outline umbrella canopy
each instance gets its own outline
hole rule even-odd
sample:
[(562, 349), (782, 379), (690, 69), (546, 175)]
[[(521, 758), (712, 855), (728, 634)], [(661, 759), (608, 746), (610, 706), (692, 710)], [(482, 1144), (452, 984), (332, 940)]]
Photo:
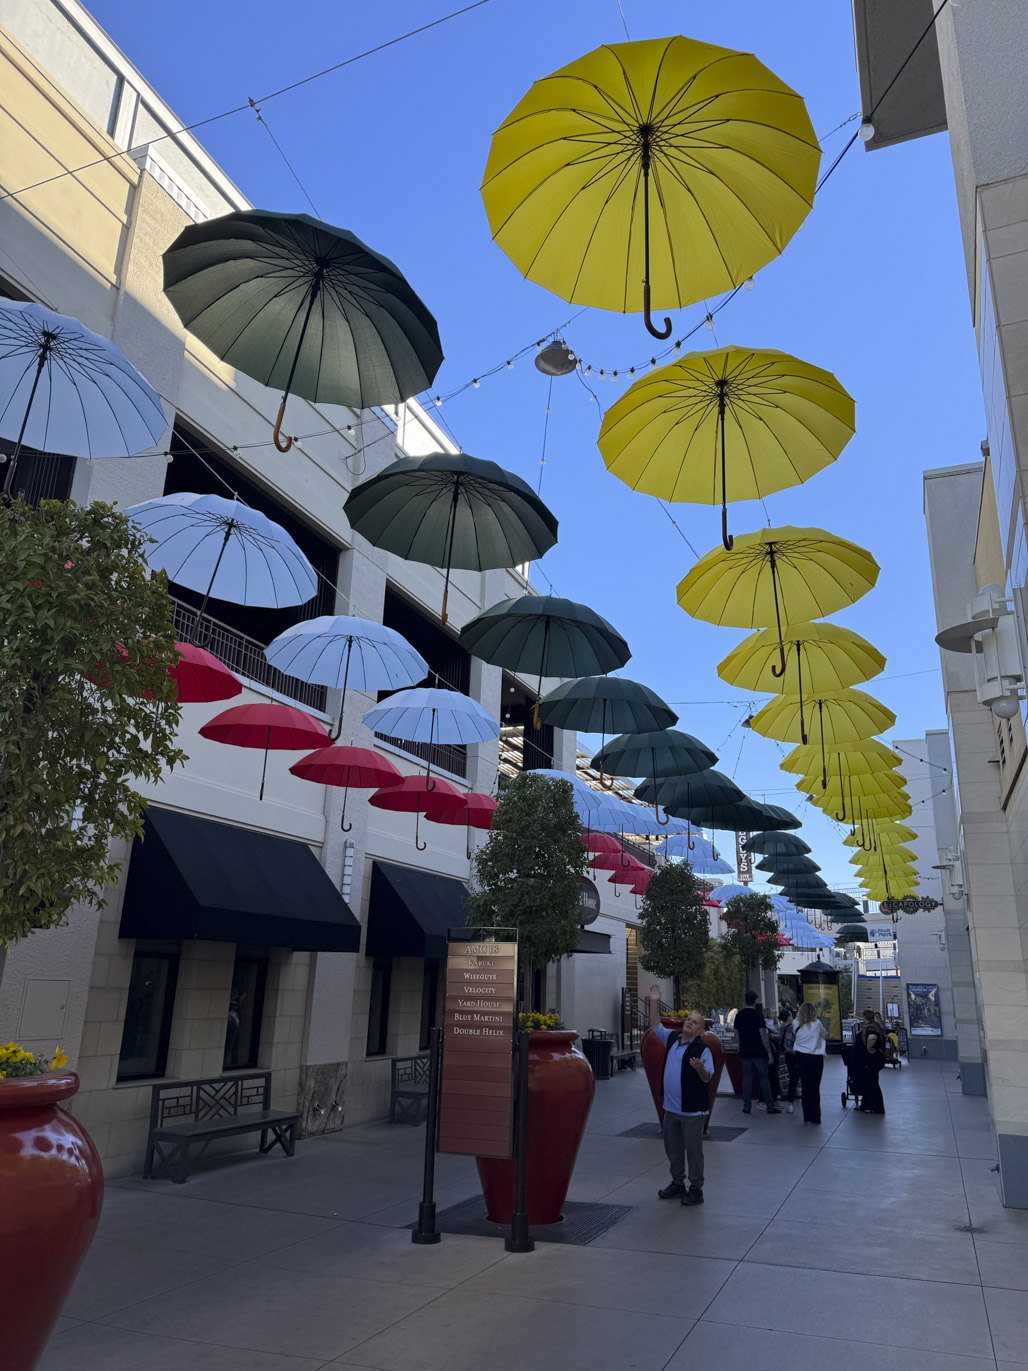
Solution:
[(693, 735), (671, 728), (625, 733), (611, 740), (591, 761), (593, 767), (617, 776), (647, 778), (652, 782), (665, 778), (680, 778), (709, 769), (718, 761), (717, 755)]
[(419, 831), (420, 816), (445, 799), (460, 799), (461, 794), (454, 785), (439, 777), (430, 778), (427, 774), (406, 776), (397, 784), (391, 784), (374, 792), (369, 798), (369, 804), (377, 808), (390, 811), (415, 814), (415, 846), (418, 851), (424, 851), (428, 844), (420, 842)]
[[(849, 689), (822, 693), (807, 701), (814, 739), (822, 746), (822, 787), (827, 787), (828, 778), (826, 753), (829, 748), (840, 749), (850, 742), (859, 742), (895, 725), (896, 717), (893, 712), (865, 692)], [(800, 697), (791, 695), (782, 695), (773, 699), (760, 710), (751, 722), (754, 732), (779, 741), (800, 742), (804, 734)]]
[(720, 856), (712, 842), (701, 833), (694, 831), (689, 834), (672, 835), (666, 838), (657, 850), (667, 858), (682, 858), (687, 860), (697, 874), (710, 875), (719, 875), (728, 874), (734, 869), (730, 863)]
[[(853, 777), (877, 775), (902, 766), (902, 758), (879, 740), (873, 738), (856, 743), (847, 744), (841, 749), (827, 749), (826, 760), (829, 772)], [(812, 775), (821, 764), (820, 750), (816, 744), (795, 746), (781, 761), (780, 769), (793, 774)]]
[(577, 774), (550, 768), (532, 768), (530, 773), (549, 780), (570, 783), (572, 790), (573, 799), (580, 824), (591, 834), (612, 833), (624, 830), (626, 806), (614, 797), (595, 790), (584, 782)]
[(756, 853), (788, 852), (800, 854), (809, 854), (811, 849), (803, 840), (790, 833), (774, 831), (753, 832), (742, 844), (744, 850)]
[(855, 924), (848, 924), (836, 930), (836, 941), (840, 944), (856, 942), (867, 943), (869, 939), (866, 926)]
[(912, 806), (909, 797), (905, 791), (868, 797), (854, 802), (854, 807), (847, 813), (841, 795), (837, 792), (825, 791), (817, 794), (810, 799), (813, 804), (824, 811), (833, 811), (840, 822), (848, 821), (855, 825), (878, 819), (902, 819), (911, 816)]
[(414, 685), (429, 675), (426, 661), (398, 632), (378, 622), (351, 616), (318, 616), (301, 622), (279, 634), (263, 652), (269, 663), (284, 673), (305, 681), (345, 690), (351, 688), (364, 692), (398, 689)]
[[(363, 723), (374, 732), (402, 740), (428, 744), (471, 744), (486, 741), (499, 735), (499, 726), (479, 702), (461, 693), (445, 689), (421, 687), (398, 691), (363, 714)], [(430, 761), (427, 767), (426, 778), (431, 769)]]
[[(652, 730), (664, 730), (677, 721), (677, 715), (656, 693), (640, 683), (621, 677), (595, 675), (563, 682), (538, 702), (538, 715), (542, 721), (554, 727), (588, 733), (640, 734)], [(595, 758), (591, 765), (614, 774), (621, 774), (601, 765)]]
[(371, 250), (354, 235), (306, 215), (287, 215), (247, 209), (187, 226), (163, 254), (165, 292), (185, 327), (225, 362), (265, 385), (284, 391), (273, 435), (278, 451), (288, 451), (293, 440), (279, 441), (288, 394), (358, 409), (398, 403), (427, 388), (443, 359), (436, 321), (393, 263)]
[(303, 750), (323, 747), (328, 741), (328, 732), (324, 725), (296, 707), (270, 702), (255, 702), (232, 707), (216, 716), (199, 729), (200, 736), (221, 743), (240, 747), (262, 749), (264, 753), (259, 799), (263, 799), (268, 750)]
[(642, 781), (633, 793), (643, 802), (662, 804), (671, 811), (677, 812), (697, 808), (708, 802), (721, 803), (747, 800), (745, 794), (732, 780), (712, 767), (691, 775), (660, 778)]
[(157, 393), (110, 341), (84, 327), (79, 321), (34, 304), (4, 299), (0, 301), (0, 436), (16, 444), (7, 465), (4, 492), (12, 490), (16, 466), (23, 445), (47, 453), (96, 459), (133, 457), (155, 446), (169, 425)]
[[(589, 607), (560, 597), (527, 595), (498, 602), (471, 620), (460, 632), (460, 644), (480, 659), (509, 670), (539, 676), (539, 695), (543, 676), (574, 678), (612, 671), (625, 665), (632, 654), (627, 644), (614, 627)], [(537, 714), (535, 724), (541, 726)]]
[(472, 855), (470, 829), (489, 830), (498, 802), (492, 796), (475, 792), (460, 793), (455, 797), (444, 793), (436, 799), (433, 792), (432, 802), (424, 812), (426, 819), (432, 822), (451, 826), (462, 825), (466, 827), (466, 855), (469, 861)]
[(709, 892), (708, 897), (710, 901), (722, 906), (735, 896), (746, 895), (754, 893), (750, 887), (740, 884), (728, 883)]
[(464, 454), (433, 453), (423, 457), (406, 457), (392, 462), (382, 471), (353, 488), (343, 507), (352, 529), (374, 545), (403, 558), (445, 569), (442, 617), (446, 624), (450, 575), (453, 568), (479, 570), (513, 567), (539, 558), (557, 542), (558, 522), (548, 508), (522, 479), (494, 463)]
[(180, 703), (208, 703), (233, 698), (242, 692), (242, 684), (228, 668), (209, 652), (192, 644), (178, 642), (174, 645), (179, 655), (178, 660), (168, 673), (176, 682), (177, 697)]
[(695, 826), (717, 830), (740, 832), (753, 830), (763, 818), (760, 808), (751, 802), (747, 803), (744, 796), (744, 801), (734, 802), (728, 801), (720, 804), (712, 802), (689, 810), (678, 816), (689, 818)]
[[(872, 825), (872, 829), (874, 842), (877, 847), (887, 849), (891, 847), (916, 841), (918, 835), (914, 830), (901, 823), (881, 822)], [(860, 838), (855, 834), (851, 834), (842, 839), (845, 846), (852, 847), (858, 847), (862, 845)]]
[(170, 580), (204, 595), (197, 619), (198, 625), (211, 597), (242, 605), (280, 608), (304, 604), (317, 593), (317, 575), (287, 531), (260, 512), (236, 501), (213, 495), (182, 492), (152, 499), (124, 510), (136, 527), (155, 541), (143, 550), (150, 567), (165, 571)]
[[(811, 206), (821, 153), (802, 99), (752, 56), (678, 36), (602, 46), (535, 83), (494, 135), (481, 189), (493, 238), (526, 277), (571, 302), (624, 312), (642, 307), (648, 329), (657, 337), (671, 336), (670, 319), (661, 332), (650, 322), (650, 292), (661, 307), (681, 307), (737, 286), (783, 250)], [(642, 301), (633, 294), (642, 280)]]
[(854, 865), (865, 868), (875, 864), (880, 866), (883, 860), (888, 865), (895, 865), (912, 864), (916, 862), (916, 854), (909, 848), (903, 845), (896, 845), (872, 854), (861, 852), (856, 852), (849, 858), (849, 862)]
[(760, 862), (756, 863), (756, 869), (763, 872), (776, 872), (780, 874), (797, 874), (807, 872), (813, 873), (820, 870), (819, 865), (809, 858), (799, 854), (789, 855), (783, 853), (765, 857)]
[(802, 826), (801, 821), (791, 812), (781, 806), (769, 804), (760, 804), (758, 807), (766, 818), (763, 827), (763, 831), (773, 831), (798, 828)]
[(803, 482), (836, 458), (854, 433), (854, 401), (830, 373), (782, 352), (729, 346), (685, 355), (637, 380), (605, 413), (597, 443), (608, 469), (632, 488), (671, 501), (722, 505), (722, 541), (729, 550), (733, 544), (727, 532), (727, 501), (753, 500)]
[(344, 792), (340, 826), (345, 833), (351, 831), (353, 825), (346, 822), (345, 813), (349, 788), (377, 788), (398, 785), (403, 779), (402, 774), (389, 760), (372, 750), (359, 747), (334, 745), (320, 748), (304, 757), (290, 767), (290, 772), (300, 778), (313, 782), (342, 788)]
[(723, 626), (762, 628), (774, 624), (779, 648), (779, 663), (772, 673), (783, 677), (787, 667), (782, 625), (817, 619), (852, 604), (874, 586), (879, 572), (878, 564), (865, 549), (820, 529), (785, 526), (737, 536), (731, 550), (719, 546), (702, 557), (677, 587), (678, 604), (692, 617)]

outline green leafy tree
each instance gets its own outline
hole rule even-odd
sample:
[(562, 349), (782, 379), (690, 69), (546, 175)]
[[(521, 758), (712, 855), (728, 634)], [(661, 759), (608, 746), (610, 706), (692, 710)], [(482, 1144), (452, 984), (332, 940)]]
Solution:
[(739, 957), (726, 946), (723, 939), (711, 939), (708, 945), (704, 967), (701, 974), (687, 979), (684, 990), (684, 1006), (693, 1009), (698, 1009), (705, 1013), (713, 1008), (722, 1008), (738, 1005), (742, 1000), (745, 990), (745, 970)]
[(724, 945), (739, 958), (747, 971), (759, 968), (767, 970), (776, 969), (782, 959), (783, 949), (778, 945), (779, 927), (770, 897), (759, 893), (732, 896), (725, 905), (723, 915), (727, 931), (722, 938)]
[(707, 913), (702, 903), (703, 893), (688, 862), (666, 864), (657, 868), (645, 889), (640, 915), (640, 963), (656, 976), (673, 981), (677, 1009), (683, 1006), (683, 983), (688, 976), (696, 977), (702, 973), (710, 939)]
[(527, 985), (529, 969), (544, 966), (573, 951), (580, 937), (579, 896), (589, 854), (580, 839), (581, 830), (570, 783), (523, 771), (507, 781), (493, 815), (487, 840), (475, 855), (473, 888), (469, 898), (468, 923), (519, 930), (519, 956)]
[(180, 713), (168, 669), (176, 660), (165, 575), (150, 575), (143, 554), (144, 540), (124, 516), (109, 505), (47, 501), (35, 510), (20, 500), (0, 504), (0, 944), (8, 946), (33, 930), (61, 924), (73, 902), (101, 905), (103, 887), (117, 880), (121, 868), (110, 856), (110, 843), (141, 831), (143, 800), (133, 788), (135, 780), (154, 781), (185, 757), (174, 741)]

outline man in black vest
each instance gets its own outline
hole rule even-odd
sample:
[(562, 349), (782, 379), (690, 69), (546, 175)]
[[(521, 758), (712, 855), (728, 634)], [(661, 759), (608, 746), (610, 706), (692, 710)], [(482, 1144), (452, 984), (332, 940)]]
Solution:
[[(703, 1204), (704, 1165), (703, 1160), (703, 1132), (709, 1112), (708, 1084), (714, 1072), (713, 1056), (700, 1037), (706, 1025), (703, 1016), (694, 1012), (685, 1019), (681, 1033), (664, 1027), (659, 1022), (659, 985), (650, 988), (650, 1026), (666, 1047), (661, 1099), (664, 1111), (663, 1140), (670, 1167), (671, 1184), (658, 1192), (661, 1199), (679, 1198), (683, 1206)], [(688, 1170), (689, 1189), (685, 1187), (686, 1166)]]

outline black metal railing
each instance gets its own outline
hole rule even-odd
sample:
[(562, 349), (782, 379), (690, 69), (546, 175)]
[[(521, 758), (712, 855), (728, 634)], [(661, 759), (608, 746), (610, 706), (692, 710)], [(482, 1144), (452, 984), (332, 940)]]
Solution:
[(376, 732), (375, 736), (436, 769), (444, 770), (463, 778), (467, 776), (467, 747), (463, 745), (447, 745), (420, 743), (396, 738)]
[(172, 617), (177, 639), (186, 642), (193, 642), (210, 652), (234, 672), (257, 684), (265, 686), (311, 709), (324, 713), (327, 700), (327, 688), (288, 676), (271, 665), (265, 657), (262, 644), (205, 614), (201, 625), (197, 626), (198, 612), (194, 607), (172, 597)]

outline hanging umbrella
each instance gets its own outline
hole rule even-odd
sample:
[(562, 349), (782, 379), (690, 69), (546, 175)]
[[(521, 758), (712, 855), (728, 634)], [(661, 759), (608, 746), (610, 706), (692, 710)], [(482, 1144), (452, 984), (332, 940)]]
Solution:
[(780, 851), (807, 855), (812, 850), (804, 841), (791, 833), (775, 831), (758, 831), (750, 834), (742, 844), (744, 850), (753, 853), (768, 853)]
[[(653, 782), (655, 791), (657, 778), (686, 777), (695, 772), (705, 772), (717, 762), (717, 755), (698, 739), (687, 733), (669, 727), (641, 732), (626, 732), (603, 747), (591, 762), (592, 768), (621, 777), (647, 777)], [(642, 797), (655, 804), (655, 819), (663, 826), (654, 794)]]
[(773, 628), (760, 630), (744, 640), (717, 666), (718, 675), (729, 684), (745, 690), (794, 694), (799, 697), (801, 714), (801, 744), (808, 743), (803, 727), (803, 695), (848, 688), (868, 680), (884, 669), (886, 659), (858, 634), (831, 623), (807, 623), (783, 628), (786, 651), (786, 672), (781, 674), (778, 638)]
[(730, 873), (733, 869), (730, 863), (718, 855), (715, 846), (699, 832), (694, 831), (690, 834), (674, 835), (666, 838), (658, 850), (667, 858), (686, 858), (695, 873), (705, 875), (720, 875)]
[(905, 864), (913, 865), (917, 860), (916, 855), (908, 846), (898, 844), (874, 855), (860, 852), (854, 853), (849, 859), (850, 864), (866, 869), (873, 865), (880, 865), (883, 859), (887, 865), (901, 866)]
[[(471, 620), (460, 632), (461, 645), (485, 662), (524, 674), (538, 675), (540, 696), (543, 676), (574, 678), (612, 671), (625, 665), (631, 656), (627, 643), (611, 625), (587, 606), (554, 596), (526, 595), (496, 603)], [(536, 712), (535, 727), (542, 727)]]
[(424, 851), (428, 845), (419, 840), (419, 822), (421, 814), (426, 813), (436, 799), (448, 798), (455, 799), (461, 796), (456, 787), (442, 778), (429, 778), (426, 772), (426, 776), (416, 775), (405, 776), (398, 784), (391, 784), (374, 792), (369, 798), (369, 804), (374, 807), (389, 811), (415, 814), (415, 846), (418, 851)]
[(581, 827), (591, 834), (617, 832), (623, 825), (623, 807), (610, 796), (594, 790), (576, 774), (551, 768), (530, 768), (532, 774), (555, 782), (565, 782), (571, 785), (573, 800)]
[(385, 788), (402, 782), (402, 774), (389, 760), (372, 750), (360, 747), (335, 745), (322, 747), (302, 758), (289, 768), (291, 773), (302, 779), (317, 783), (343, 788), (343, 802), (340, 825), (344, 832), (352, 831), (352, 824), (346, 823), (345, 815), (348, 790)]
[(620, 898), (620, 886), (624, 885), (630, 888), (636, 885), (643, 875), (649, 876), (649, 869), (635, 858), (628, 856), (627, 865), (619, 865), (611, 874), (609, 878), (610, 883), (615, 887), (615, 898)]
[(155, 541), (143, 550), (149, 567), (167, 572), (169, 579), (203, 595), (194, 632), (199, 628), (210, 597), (238, 604), (279, 608), (304, 604), (318, 592), (316, 572), (287, 532), (259, 511), (215, 495), (181, 492), (153, 499), (127, 508), (124, 512), (141, 531)]
[(677, 586), (678, 604), (692, 617), (722, 626), (762, 628), (775, 624), (780, 663), (771, 669), (775, 678), (783, 676), (787, 668), (783, 626), (822, 617), (852, 604), (874, 586), (880, 569), (872, 556), (859, 546), (819, 529), (785, 526), (737, 536), (730, 551), (720, 546), (705, 554)]
[(672, 811), (684, 811), (697, 808), (709, 801), (719, 802), (748, 800), (745, 794), (729, 777), (712, 768), (707, 768), (692, 775), (658, 778), (641, 782), (633, 792), (639, 800), (649, 803), (663, 804)]
[[(902, 758), (878, 739), (873, 738), (856, 743), (850, 743), (839, 749), (828, 749), (826, 760), (830, 772), (839, 772), (844, 766), (846, 776), (876, 775), (902, 766)], [(820, 766), (820, 750), (816, 744), (795, 746), (781, 761), (780, 769), (793, 774), (810, 775)]]
[(286, 402), (291, 393), (311, 401), (349, 406), (357, 410), (400, 403), (427, 388), (443, 359), (436, 321), (393, 263), (371, 250), (354, 235), (305, 215), (284, 215), (262, 210), (245, 210), (187, 226), (163, 255), (165, 292), (184, 325), (222, 360), (263, 384), (284, 391), (273, 434), (276, 449), (287, 452), (293, 439), (279, 440)]
[(491, 827), (492, 817), (499, 803), (491, 796), (475, 792), (468, 792), (455, 797), (443, 794), (425, 810), (425, 818), (432, 822), (448, 825), (464, 825), (466, 829), (466, 854), (469, 861), (472, 855), (470, 834), (472, 827), (481, 830), (487, 830)]
[[(176, 642), (175, 649), (178, 655), (175, 664), (167, 668), (167, 675), (176, 682), (175, 696), (180, 704), (195, 703), (210, 703), (236, 697), (242, 692), (242, 684), (228, 668), (209, 652), (192, 644)], [(114, 682), (106, 663), (98, 663), (91, 671), (84, 673), (86, 678), (103, 689), (111, 688)], [(121, 663), (130, 663), (130, 655), (123, 645), (118, 644), (114, 652)], [(146, 698), (152, 698), (145, 691)], [(145, 646), (142, 651), (145, 657)]]
[(894, 800), (901, 795), (905, 798), (903, 778), (888, 773), (871, 777), (841, 777), (830, 774), (827, 786), (822, 789), (819, 776), (806, 776), (797, 781), (795, 788), (810, 797), (812, 803), (825, 810), (831, 809), (839, 822), (845, 822), (855, 816), (861, 807), (870, 816), (869, 802), (884, 799)]
[(613, 870), (623, 863), (627, 865), (627, 854), (621, 843), (610, 834), (595, 832), (583, 832), (578, 836), (590, 854), (590, 864), (594, 870)]
[(697, 808), (687, 811), (687, 815), (696, 826), (717, 830), (737, 832), (750, 831), (757, 826), (762, 816), (758, 806), (743, 801), (734, 803), (730, 801), (722, 804), (709, 803)]
[(430, 792), (435, 782), (430, 779), (431, 765), (431, 749), (434, 744), (472, 744), (499, 737), (499, 726), (479, 702), (461, 693), (446, 689), (420, 687), (398, 691), (363, 714), (363, 723), (373, 731), (387, 737), (427, 744), (429, 750), (425, 781)]
[(340, 689), (343, 697), (340, 706), (339, 727), (341, 731), (346, 691), (351, 688), (364, 692), (395, 690), (414, 685), (428, 676), (428, 666), (424, 658), (395, 630), (373, 621), (350, 616), (320, 616), (285, 629), (264, 651), (265, 658), (277, 669), (300, 680)]
[(821, 868), (812, 859), (798, 854), (794, 855), (783, 855), (765, 856), (761, 861), (755, 864), (757, 870), (764, 872), (771, 872), (791, 874), (797, 874), (807, 872), (818, 872)]
[(728, 883), (709, 892), (708, 898), (711, 902), (723, 906), (732, 898), (742, 895), (747, 895), (755, 892), (747, 885)]
[[(809, 716), (814, 720), (814, 731), (822, 750), (822, 789), (828, 786), (826, 749), (839, 749), (849, 742), (859, 742), (895, 725), (896, 715), (871, 696), (861, 691), (848, 689), (819, 694), (808, 701)], [(796, 742), (801, 740), (803, 729), (800, 718), (800, 702), (798, 696), (782, 695), (770, 701), (754, 716), (751, 726), (756, 733), (781, 741)]]
[(785, 808), (781, 806), (769, 804), (760, 804), (758, 807), (764, 816), (765, 820), (762, 825), (762, 831), (774, 831), (798, 828), (802, 826), (801, 820)]
[(14, 451), (8, 460), (3, 492), (11, 492), (17, 462), (24, 445), (41, 452), (96, 459), (133, 457), (157, 445), (169, 425), (157, 393), (110, 341), (84, 327), (79, 321), (34, 304), (0, 299), (0, 437), (14, 442)]
[(727, 346), (687, 355), (638, 379), (605, 413), (597, 443), (607, 468), (632, 488), (666, 500), (722, 505), (722, 543), (729, 551), (734, 543), (727, 530), (727, 501), (753, 500), (801, 483), (837, 458), (854, 431), (854, 402), (832, 374), (783, 352)]
[[(625, 678), (601, 674), (563, 682), (539, 701), (537, 711), (540, 719), (553, 727), (587, 733), (599, 733), (604, 741), (608, 733), (638, 734), (648, 730), (664, 730), (676, 722), (678, 717), (670, 707), (648, 687)], [(610, 770), (594, 760), (591, 765), (602, 772)]]
[(262, 749), (264, 753), (259, 798), (263, 799), (269, 750), (299, 751), (324, 747), (328, 740), (328, 732), (324, 725), (297, 708), (277, 703), (256, 702), (235, 706), (222, 712), (200, 728), (200, 736), (213, 741), (240, 747)]
[(353, 530), (375, 546), (403, 558), (446, 569), (441, 618), (445, 625), (450, 575), (453, 568), (481, 570), (514, 567), (541, 557), (557, 540), (558, 522), (549, 509), (522, 479), (494, 463), (462, 454), (435, 453), (422, 457), (407, 457), (391, 462), (385, 469), (353, 488), (343, 508)]
[(622, 312), (638, 309), (637, 282), (643, 282), (641, 303), (647, 328), (657, 339), (671, 336), (671, 320), (659, 331), (650, 320), (651, 291), (661, 307), (681, 307), (737, 286), (781, 252), (810, 209), (821, 154), (802, 99), (752, 56), (678, 36), (602, 46), (535, 83), (494, 135), (481, 189), (493, 239), (526, 277), (571, 302)]
[[(916, 841), (918, 834), (911, 828), (901, 823), (883, 822), (874, 825), (874, 835), (876, 846), (882, 848), (887, 848)], [(861, 844), (855, 835), (851, 834), (842, 839), (845, 846), (858, 848)]]

